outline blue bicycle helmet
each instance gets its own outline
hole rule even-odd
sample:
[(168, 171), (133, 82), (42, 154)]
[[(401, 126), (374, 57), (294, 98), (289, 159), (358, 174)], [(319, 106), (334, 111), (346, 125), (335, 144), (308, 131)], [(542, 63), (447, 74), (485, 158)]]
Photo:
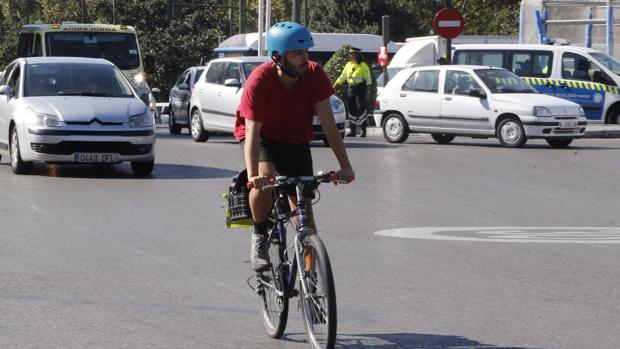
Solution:
[(307, 28), (295, 22), (282, 22), (274, 24), (268, 31), (266, 38), (266, 47), (270, 58), (272, 58), (276, 51), (279, 55), (283, 56), (289, 51), (308, 49), (314, 46), (313, 39)]

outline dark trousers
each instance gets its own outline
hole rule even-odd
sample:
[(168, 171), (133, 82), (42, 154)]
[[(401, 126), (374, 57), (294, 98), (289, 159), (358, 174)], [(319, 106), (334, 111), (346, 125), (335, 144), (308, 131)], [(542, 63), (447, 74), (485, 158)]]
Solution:
[(348, 86), (347, 91), (347, 96), (349, 116), (350, 120), (349, 125), (352, 134), (354, 134), (357, 126), (361, 127), (362, 133), (365, 133), (366, 127), (366, 111), (367, 106), (365, 97), (366, 97), (367, 86), (364, 82), (357, 84)]

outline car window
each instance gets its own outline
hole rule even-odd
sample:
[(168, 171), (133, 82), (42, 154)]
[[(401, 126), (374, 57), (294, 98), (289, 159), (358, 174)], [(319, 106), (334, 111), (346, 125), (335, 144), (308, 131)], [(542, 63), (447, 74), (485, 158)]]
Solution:
[(263, 63), (261, 62), (251, 62), (247, 63), (243, 63), (243, 67), (245, 72), (245, 79), (247, 80), (253, 70), (257, 67)]
[(414, 91), (419, 92), (438, 92), (438, 88), (439, 72), (438, 70), (431, 70), (427, 71), (419, 71), (416, 79), (414, 85)]
[(16, 64), (7, 81), (7, 85), (9, 85), (13, 91), (13, 96), (18, 96), (20, 95), (19, 90), (20, 81), (21, 77), (20, 75), (21, 70), (19, 64)]
[(215, 62), (211, 64), (210, 63), (206, 76), (206, 82), (218, 84), (222, 83), (222, 79), (226, 66), (226, 62)]
[(600, 68), (590, 60), (578, 54), (567, 52), (562, 55), (562, 77), (566, 79), (582, 80), (587, 81), (594, 81), (593, 76), (597, 75), (600, 76), (601, 72)]
[(228, 79), (236, 79), (240, 81), (241, 81), (241, 75), (239, 65), (238, 63), (229, 63), (227, 67), (226, 71), (222, 80), (225, 82)]
[(461, 95), (469, 95), (470, 91), (475, 90), (481, 91), (482, 90), (480, 86), (473, 77), (472, 75), (467, 72), (461, 71), (457, 71), (449, 70), (446, 74), (446, 78), (444, 90), (444, 93), (450, 94)]
[(413, 72), (410, 77), (406, 80), (401, 89), (407, 91), (413, 91), (415, 79), (416, 75), (417, 77), (417, 72)]
[(499, 51), (457, 51), (454, 62), (455, 64), (470, 65), (484, 65), (496, 67), (504, 67), (505, 57), (505, 52)]
[(41, 64), (30, 64), (26, 70), (25, 85), (25, 96), (42, 96), (65, 95), (89, 96), (104, 97), (123, 97), (130, 98), (134, 96), (130, 86), (118, 68), (112, 65), (102, 64), (70, 63), (43, 63)]
[(5, 85), (9, 83), (7, 82), (10, 76), (10, 74), (15, 65), (16, 64), (12, 64), (8, 66), (7, 66), (2, 75), (1, 83), (0, 85)]
[(201, 69), (196, 69), (196, 70), (192, 84), (195, 84), (198, 80), (199, 78), (202, 74), (204, 70), (205, 69), (199, 68)]
[(534, 77), (549, 77), (551, 73), (552, 52), (511, 52), (512, 63), (510, 70), (519, 76)]
[(175, 84), (175, 86), (177, 86), (183, 83), (186, 79), (189, 73), (190, 73), (189, 70), (187, 70), (180, 75)]

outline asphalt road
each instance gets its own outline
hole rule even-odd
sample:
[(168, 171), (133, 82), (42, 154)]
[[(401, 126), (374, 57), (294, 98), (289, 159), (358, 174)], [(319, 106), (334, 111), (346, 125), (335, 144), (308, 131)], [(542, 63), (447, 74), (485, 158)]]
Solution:
[[(412, 136), (404, 145), (390, 145), (378, 137), (345, 140), (358, 177), (352, 185), (321, 186), (321, 200), (315, 207), (320, 233), (327, 245), (334, 269), (338, 299), (338, 348), (617, 348), (620, 340), (620, 222), (618, 216), (620, 142), (615, 139), (582, 139), (567, 149), (552, 149), (543, 141), (530, 141), (523, 149), (504, 149), (494, 140), (458, 139), (451, 145), (437, 145), (428, 136)], [(240, 147), (229, 137), (217, 137), (204, 144), (193, 143), (187, 134), (172, 137), (160, 129), (155, 170), (152, 178), (134, 178), (127, 163), (108, 168), (36, 165), (32, 176), (13, 176), (4, 156), (0, 168), (0, 348), (307, 348), (299, 313), (294, 299), (284, 339), (275, 341), (264, 334), (258, 315), (256, 297), (245, 281), (251, 274), (249, 267), (249, 231), (224, 229), (223, 194), (232, 176), (242, 167)], [(336, 163), (329, 149), (318, 143), (313, 148), (316, 169), (335, 169)]]

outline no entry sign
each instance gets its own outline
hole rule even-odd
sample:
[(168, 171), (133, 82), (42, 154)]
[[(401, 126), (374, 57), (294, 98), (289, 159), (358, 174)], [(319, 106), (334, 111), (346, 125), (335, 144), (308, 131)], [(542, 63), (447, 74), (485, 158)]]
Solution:
[(433, 28), (437, 33), (439, 35), (447, 39), (452, 39), (458, 36), (463, 32), (464, 26), (464, 18), (457, 9), (451, 8), (445, 8), (439, 11), (438, 11), (434, 18), (433, 23)]

